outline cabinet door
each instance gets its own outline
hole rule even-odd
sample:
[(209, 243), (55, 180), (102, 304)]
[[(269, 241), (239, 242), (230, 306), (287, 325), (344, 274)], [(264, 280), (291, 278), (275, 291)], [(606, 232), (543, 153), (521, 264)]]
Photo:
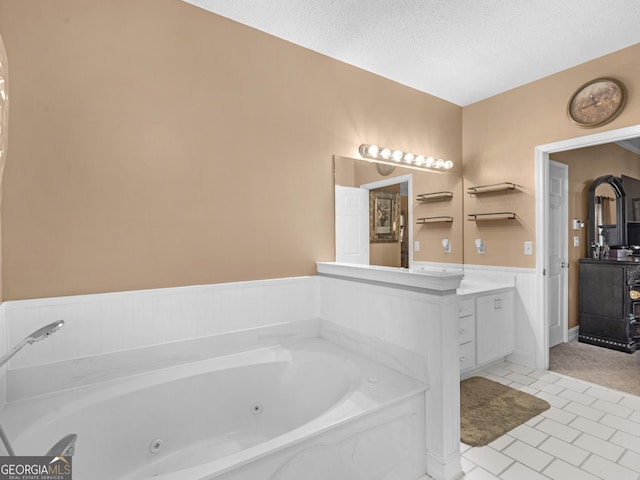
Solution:
[(476, 297), (476, 360), (479, 365), (499, 359), (513, 352), (515, 319), (513, 317), (513, 292), (503, 293)]

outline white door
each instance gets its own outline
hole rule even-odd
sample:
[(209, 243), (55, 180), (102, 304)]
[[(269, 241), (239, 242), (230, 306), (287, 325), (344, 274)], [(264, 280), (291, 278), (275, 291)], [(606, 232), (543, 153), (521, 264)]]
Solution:
[(568, 340), (568, 211), (568, 165), (549, 160), (549, 227), (548, 250), (548, 288), (549, 348)]
[(335, 216), (336, 222), (335, 226), (336, 262), (351, 263), (369, 265), (369, 190), (362, 188), (335, 185)]

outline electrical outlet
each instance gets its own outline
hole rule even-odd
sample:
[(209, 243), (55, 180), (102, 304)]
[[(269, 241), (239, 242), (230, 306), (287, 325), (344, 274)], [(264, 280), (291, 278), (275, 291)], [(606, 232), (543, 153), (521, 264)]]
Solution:
[(573, 239), (573, 246), (575, 247), (579, 247), (580, 245), (580, 237), (578, 236), (574, 236)]
[(420, 250), (420, 242), (418, 241), (414, 241), (414, 250), (415, 252), (419, 252)]
[(525, 241), (524, 244), (524, 255), (533, 255), (533, 242), (529, 241)]

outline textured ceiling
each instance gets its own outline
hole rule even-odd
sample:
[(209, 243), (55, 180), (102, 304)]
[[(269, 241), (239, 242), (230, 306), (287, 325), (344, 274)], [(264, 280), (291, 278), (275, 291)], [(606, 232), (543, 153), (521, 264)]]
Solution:
[(640, 0), (183, 0), (225, 17), (459, 105), (464, 106), (623, 48), (640, 42)]

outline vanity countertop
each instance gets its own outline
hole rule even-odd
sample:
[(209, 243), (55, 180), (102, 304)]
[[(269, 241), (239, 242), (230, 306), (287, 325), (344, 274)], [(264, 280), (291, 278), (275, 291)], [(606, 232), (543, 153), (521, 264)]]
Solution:
[(492, 282), (479, 282), (463, 280), (457, 290), (457, 294), (464, 297), (485, 294), (499, 293), (510, 290), (515, 288), (514, 285), (504, 284)]
[(514, 289), (514, 284), (483, 280), (471, 279), (464, 279), (465, 275), (461, 270), (430, 269), (410, 270), (404, 268), (351, 264), (336, 262), (317, 262), (318, 274), (322, 275), (362, 281), (393, 285), (423, 291), (434, 294), (443, 295), (456, 294), (460, 296), (470, 296), (482, 294), (498, 293)]
[(442, 295), (455, 294), (464, 276), (461, 271), (450, 271), (428, 270), (417, 271), (404, 268), (354, 264), (335, 262), (317, 262), (317, 270), (319, 275), (338, 277), (353, 280), (386, 284), (398, 287), (415, 289), (427, 293)]

